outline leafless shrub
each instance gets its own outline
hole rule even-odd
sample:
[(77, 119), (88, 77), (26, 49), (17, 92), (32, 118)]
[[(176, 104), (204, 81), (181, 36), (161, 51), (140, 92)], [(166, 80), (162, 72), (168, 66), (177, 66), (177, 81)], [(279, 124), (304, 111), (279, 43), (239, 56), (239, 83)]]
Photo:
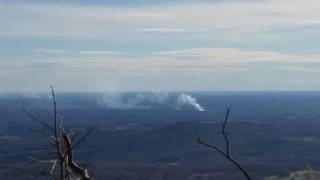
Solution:
[[(51, 125), (45, 121), (41, 120), (23, 108), (23, 112), (27, 114), (27, 115), (38, 124), (32, 130), (48, 138), (50, 142), (53, 146), (55, 154), (55, 159), (48, 161), (53, 165), (46, 171), (42, 168), (36, 174), (37, 177), (43, 176), (50, 177), (56, 180), (69, 180), (73, 179), (90, 180), (90, 176), (88, 171), (86, 167), (82, 167), (75, 162), (74, 157), (74, 151), (93, 131), (95, 127), (93, 126), (87, 129), (83, 135), (79, 137), (80, 132), (76, 132), (72, 133), (63, 127), (63, 118), (62, 113), (58, 114), (56, 100), (54, 90), (51, 86), (51, 92), (53, 100), (53, 125)], [(35, 162), (40, 162), (34, 158), (33, 158)]]

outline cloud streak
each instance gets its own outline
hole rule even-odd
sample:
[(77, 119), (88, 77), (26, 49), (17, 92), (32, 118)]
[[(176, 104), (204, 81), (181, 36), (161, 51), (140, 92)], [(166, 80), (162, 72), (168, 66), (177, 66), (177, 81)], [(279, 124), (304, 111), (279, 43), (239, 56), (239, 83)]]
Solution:
[(80, 54), (85, 55), (121, 55), (126, 54), (125, 52), (117, 51), (81, 51)]
[(66, 5), (14, 3), (1, 3), (0, 8), (0, 19), (1, 25), (0, 36), (18, 36), (41, 37), (68, 37), (87, 38), (92, 37), (99, 38), (103, 37), (108, 38), (123, 37), (131, 39), (140, 38), (144, 38), (149, 35), (144, 34), (145, 32), (160, 33), (178, 33), (180, 32), (187, 33), (180, 36), (184, 36), (188, 33), (198, 34), (203, 36), (204, 33), (210, 35), (236, 38), (240, 38), (240, 34), (246, 38), (263, 34), (267, 34), (274, 35), (275, 30), (286, 28), (308, 28), (312, 25), (318, 25), (320, 13), (315, 7), (320, 6), (320, 2), (315, 0), (311, 0), (307, 2), (300, 0), (286, 0), (280, 1), (272, 0), (270, 1), (244, 1), (239, 2), (231, 1), (219, 3), (203, 3), (179, 4), (167, 6), (148, 6), (139, 8), (96, 6)]
[(62, 49), (44, 49), (41, 48), (37, 49), (33, 49), (34, 52), (46, 53), (61, 54), (66, 54), (70, 53), (70, 51)]
[[(38, 70), (43, 71), (43, 69), (56, 70), (55, 66), (66, 72), (74, 71), (78, 72), (82, 71), (86, 72), (95, 71), (110, 71), (114, 72), (129, 71), (141, 72), (148, 71), (167, 71), (186, 72), (191, 71), (195, 72), (199, 71), (220, 72), (239, 72), (248, 71), (251, 66), (255, 64), (271, 64), (278, 65), (282, 67), (296, 67), (297, 64), (303, 65), (307, 63), (320, 63), (320, 54), (294, 54), (296, 55), (267, 51), (253, 51), (228, 48), (192, 48), (188, 49), (185, 49), (169, 51), (161, 51), (152, 53), (137, 57), (132, 57), (124, 52), (116, 51), (81, 51), (64, 56), (62, 55), (70, 51), (59, 49), (37, 49), (41, 53), (63, 54), (60, 56), (51, 56), (43, 57), (26, 61), (23, 63), (3, 63), (3, 65), (8, 64), (11, 68), (18, 67), (24, 69)], [(298, 70), (298, 68), (280, 68), (279, 70), (287, 71)], [(19, 64), (19, 66), (12, 66), (12, 64)]]

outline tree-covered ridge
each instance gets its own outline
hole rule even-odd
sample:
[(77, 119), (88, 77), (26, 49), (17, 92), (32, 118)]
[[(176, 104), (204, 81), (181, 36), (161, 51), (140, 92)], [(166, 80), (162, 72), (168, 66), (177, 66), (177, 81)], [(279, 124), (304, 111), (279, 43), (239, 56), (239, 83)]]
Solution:
[(302, 171), (298, 171), (290, 173), (288, 177), (270, 176), (272, 177), (264, 178), (264, 180), (319, 180), (320, 178), (320, 172), (315, 170), (300, 170)]

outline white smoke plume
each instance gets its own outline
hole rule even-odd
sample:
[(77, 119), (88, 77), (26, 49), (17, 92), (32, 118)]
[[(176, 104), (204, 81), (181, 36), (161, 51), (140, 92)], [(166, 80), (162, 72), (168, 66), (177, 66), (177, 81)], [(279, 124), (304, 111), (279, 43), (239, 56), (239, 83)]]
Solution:
[(197, 102), (196, 98), (193, 97), (189, 95), (185, 94), (180, 94), (180, 96), (178, 98), (178, 104), (179, 106), (183, 106), (187, 105), (191, 106), (198, 111), (205, 111), (205, 109)]
[(152, 104), (164, 104), (168, 101), (170, 97), (168, 93), (162, 92), (153, 92), (151, 93), (138, 93), (133, 96), (127, 97), (126, 98), (125, 94), (119, 93), (115, 93), (105, 94), (102, 98), (98, 99), (98, 104), (104, 106), (105, 108), (116, 109), (148, 109), (152, 108)]
[(164, 92), (154, 92), (152, 93), (138, 93), (135, 97), (128, 99), (127, 104), (131, 105), (132, 106), (142, 105), (146, 105), (146, 103), (151, 103), (162, 104), (166, 103), (169, 99), (170, 97), (168, 93)]
[(138, 93), (132, 96), (128, 97), (123, 94), (119, 93), (112, 94), (108, 94), (98, 100), (98, 104), (99, 104), (106, 108), (115, 109), (149, 109), (159, 107), (166, 107), (176, 109), (182, 109), (190, 107), (198, 111), (205, 111), (205, 109), (197, 102), (196, 98), (192, 97), (192, 96), (187, 94), (183, 94), (175, 95), (164, 92), (155, 92), (151, 93)]
[(105, 94), (101, 97), (97, 99), (97, 103), (104, 108), (111, 109), (131, 109), (132, 107), (128, 104), (124, 102), (123, 101), (123, 95), (120, 93), (109, 93)]

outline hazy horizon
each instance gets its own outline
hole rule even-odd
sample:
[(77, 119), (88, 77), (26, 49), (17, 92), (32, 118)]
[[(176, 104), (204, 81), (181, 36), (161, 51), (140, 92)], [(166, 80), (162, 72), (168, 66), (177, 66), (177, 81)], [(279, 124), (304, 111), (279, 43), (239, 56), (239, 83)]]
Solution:
[[(73, 90), (67, 91), (62, 91), (58, 89), (55, 89), (55, 92), (59, 94), (70, 93), (96, 93), (100, 94), (107, 93), (112, 93), (110, 94), (117, 93), (159, 93), (163, 92), (170, 93), (211, 93), (215, 94), (224, 93), (316, 93), (320, 92), (320, 90), (126, 90), (106, 91), (71, 91)], [(48, 91), (33, 91), (29, 90), (25, 91), (0, 91), (0, 94), (51, 94), (51, 90), (49, 88)]]

